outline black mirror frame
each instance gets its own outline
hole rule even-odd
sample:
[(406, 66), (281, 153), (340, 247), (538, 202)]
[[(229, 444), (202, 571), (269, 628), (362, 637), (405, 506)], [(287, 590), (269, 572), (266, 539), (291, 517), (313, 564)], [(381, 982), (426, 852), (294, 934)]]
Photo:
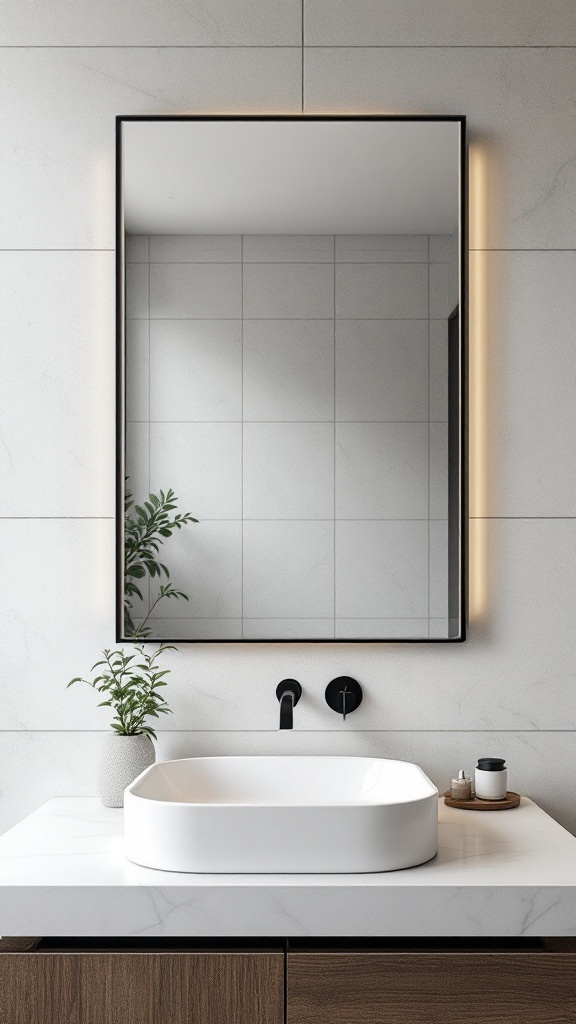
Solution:
[[(460, 630), (458, 636), (442, 638), (345, 638), (180, 639), (162, 639), (164, 643), (183, 644), (254, 644), (270, 643), (293, 644), (428, 644), (461, 643), (467, 639), (468, 584), (468, 505), (467, 482), (468, 450), (468, 390), (467, 386), (468, 346), (468, 184), (466, 115), (322, 114), (303, 114), (280, 115), (252, 114), (207, 114), (120, 115), (116, 116), (116, 315), (116, 529), (115, 533), (116, 599), (116, 643), (131, 642), (132, 638), (124, 636), (124, 515), (125, 469), (125, 270), (123, 180), (123, 125), (128, 122), (197, 121), (381, 121), (454, 122), (460, 126), (459, 167), (460, 300), (457, 314), (459, 322), (458, 399), (458, 462), (459, 476), (457, 549), (459, 568), (457, 603), (459, 608)], [(156, 643), (161, 641), (148, 637), (141, 642)]]

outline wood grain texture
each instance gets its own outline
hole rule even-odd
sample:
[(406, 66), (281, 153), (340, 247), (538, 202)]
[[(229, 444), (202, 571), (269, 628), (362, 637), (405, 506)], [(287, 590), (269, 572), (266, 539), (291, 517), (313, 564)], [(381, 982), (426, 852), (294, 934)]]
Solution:
[(92, 954), (68, 953), (0, 953), (0, 1024), (284, 1024), (284, 958), (282, 953), (150, 953)]
[(5, 952), (21, 952), (32, 951), (38, 944), (40, 938), (26, 937), (2, 937), (0, 940), (0, 953)]
[(470, 800), (461, 800), (452, 798), (451, 791), (444, 792), (444, 801), (447, 806), (462, 809), (480, 811), (499, 811), (511, 809), (518, 807), (521, 801), (521, 795), (512, 791), (508, 791), (505, 799), (497, 801), (495, 800), (484, 800), (473, 796)]
[(288, 995), (287, 1024), (576, 1024), (576, 955), (559, 953), (467, 954), (325, 953), (289, 953), (288, 958)]

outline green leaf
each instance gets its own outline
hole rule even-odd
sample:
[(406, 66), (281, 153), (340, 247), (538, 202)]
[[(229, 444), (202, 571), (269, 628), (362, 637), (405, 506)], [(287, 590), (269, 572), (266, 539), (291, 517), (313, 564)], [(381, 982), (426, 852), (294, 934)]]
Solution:
[(134, 565), (126, 570), (126, 575), (136, 578), (143, 578), (146, 574), (145, 568), (141, 565)]

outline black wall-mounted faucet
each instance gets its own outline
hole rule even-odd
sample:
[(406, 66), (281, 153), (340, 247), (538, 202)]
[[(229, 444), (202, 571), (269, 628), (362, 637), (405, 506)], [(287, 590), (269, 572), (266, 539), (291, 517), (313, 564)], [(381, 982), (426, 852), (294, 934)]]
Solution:
[(298, 681), (291, 679), (284, 679), (278, 685), (276, 692), (277, 699), (280, 703), (280, 722), (279, 727), (281, 730), (286, 729), (293, 729), (293, 711), (294, 707), (298, 702), (302, 693), (302, 688)]

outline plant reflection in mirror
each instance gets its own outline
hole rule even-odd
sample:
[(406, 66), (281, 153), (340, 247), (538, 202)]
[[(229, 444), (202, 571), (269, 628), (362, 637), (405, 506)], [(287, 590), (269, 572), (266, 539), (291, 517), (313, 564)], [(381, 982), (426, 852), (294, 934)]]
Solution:
[[(174, 531), (190, 523), (199, 522), (189, 513), (175, 513), (177, 499), (172, 489), (165, 492), (160, 490), (158, 495), (150, 494), (148, 500), (136, 505), (131, 492), (126, 486), (124, 528), (124, 630), (126, 636), (142, 639), (150, 635), (151, 629), (146, 624), (154, 608), (164, 599), (189, 600), (187, 594), (173, 586), (167, 566), (159, 560), (160, 548), (166, 538), (170, 537)], [(144, 599), (137, 582), (147, 577), (151, 579), (158, 577), (160, 583), (158, 595), (151, 605), (144, 619), (138, 625), (133, 621), (133, 598)]]

